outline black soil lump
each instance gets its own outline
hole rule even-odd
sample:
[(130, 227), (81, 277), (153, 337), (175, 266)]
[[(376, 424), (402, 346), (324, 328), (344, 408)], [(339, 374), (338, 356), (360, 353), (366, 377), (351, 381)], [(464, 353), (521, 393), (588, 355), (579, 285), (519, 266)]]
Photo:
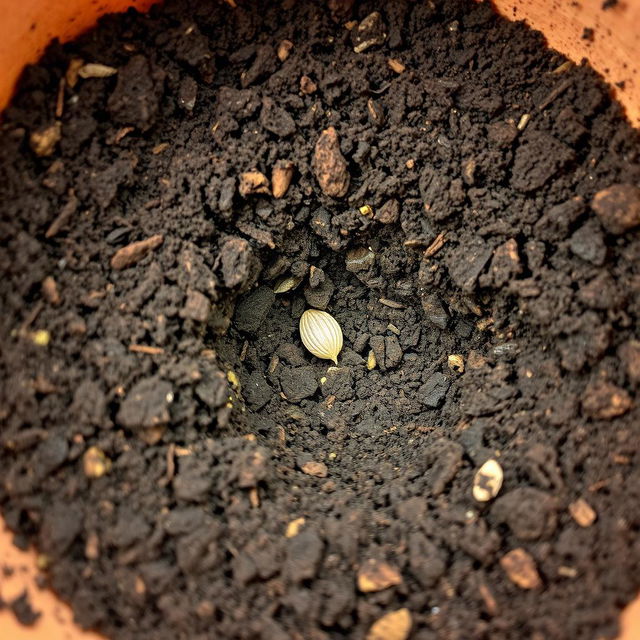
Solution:
[[(384, 3), (353, 1), (211, 3), (171, 0), (147, 13), (111, 16), (73, 43), (52, 45), (40, 62), (27, 68), (0, 126), (0, 339), (0, 511), (22, 547), (33, 543), (46, 558), (46, 583), (72, 605), (77, 623), (118, 639), (218, 638), (271, 640), (360, 638), (518, 640), (615, 638), (620, 610), (640, 588), (640, 502), (638, 386), (640, 382), (640, 139), (595, 73), (545, 48), (542, 35), (496, 17), (487, 3), (448, 0)], [(327, 310), (345, 335), (337, 364), (313, 357), (301, 344), (298, 322), (306, 308)], [(487, 461), (503, 470), (502, 488), (485, 503), (473, 499), (474, 476)], [(104, 77), (81, 77), (79, 60), (116, 68)], [(36, 616), (24, 598), (10, 605), (26, 625)]]

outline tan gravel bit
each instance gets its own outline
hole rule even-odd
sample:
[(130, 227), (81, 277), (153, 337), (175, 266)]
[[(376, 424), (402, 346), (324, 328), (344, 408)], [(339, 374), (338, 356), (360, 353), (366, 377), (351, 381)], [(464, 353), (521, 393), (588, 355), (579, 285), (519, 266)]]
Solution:
[(277, 50), (277, 56), (280, 61), (283, 62), (288, 58), (294, 46), (293, 42), (285, 39), (279, 43)]
[(583, 499), (580, 498), (579, 499), (571, 503), (568, 508), (570, 514), (578, 525), (585, 528), (590, 527), (595, 522), (597, 515), (594, 509)]
[(325, 478), (328, 474), (328, 468), (324, 463), (320, 462), (311, 461), (305, 463), (300, 466), (302, 472), (308, 475), (320, 478)]
[(473, 488), (473, 498), (479, 502), (486, 502), (496, 497), (502, 487), (503, 481), (503, 471), (501, 466), (495, 459), (488, 459), (480, 468), (476, 473), (474, 477)]
[(56, 145), (60, 140), (62, 136), (62, 124), (57, 121), (52, 124), (34, 131), (30, 136), (30, 144), (31, 148), (36, 155), (40, 157), (46, 157), (52, 155), (55, 149)]
[(304, 525), (306, 521), (304, 517), (300, 517), (288, 523), (285, 534), (285, 538), (291, 538), (296, 536)]
[(400, 572), (394, 567), (385, 562), (379, 561), (375, 559), (367, 559), (361, 566), (358, 572), (357, 579), (358, 588), (361, 592), (366, 593), (377, 592), (402, 583), (403, 581)]
[(615, 184), (598, 192), (592, 200), (591, 207), (597, 215), (605, 229), (614, 235), (620, 235), (640, 224), (640, 188), (630, 184)]
[(239, 184), (239, 192), (244, 197), (256, 194), (270, 194), (269, 182), (264, 174), (256, 170), (241, 173)]
[(144, 240), (132, 243), (118, 250), (113, 256), (111, 260), (111, 268), (118, 270), (122, 270), (134, 265), (152, 251), (156, 249), (162, 244), (164, 239), (160, 233)]
[(316, 92), (318, 87), (316, 83), (307, 75), (303, 75), (300, 80), (300, 91), (305, 95), (310, 95)]
[(272, 193), (275, 198), (282, 198), (286, 193), (291, 183), (294, 171), (294, 164), (290, 161), (286, 160), (282, 160), (277, 162), (272, 172)]
[(462, 355), (458, 354), (452, 354), (448, 356), (448, 364), (449, 368), (458, 373), (464, 373), (464, 359)]
[(46, 299), (51, 305), (56, 306), (60, 304), (61, 300), (58, 290), (57, 284), (55, 280), (52, 276), (47, 276), (42, 283), (42, 288), (43, 294)]
[(334, 127), (330, 127), (322, 132), (316, 143), (314, 156), (312, 162), (312, 167), (321, 189), (326, 195), (337, 198), (342, 197), (347, 193), (350, 182), (350, 175), (347, 168), (347, 163), (340, 150), (338, 135)]
[(534, 559), (523, 548), (518, 548), (509, 552), (500, 559), (500, 564), (510, 580), (519, 587), (526, 590), (539, 588), (542, 584)]
[(367, 633), (366, 640), (406, 640), (411, 632), (412, 622), (412, 617), (410, 612), (407, 608), (403, 608), (384, 615), (373, 624)]
[(111, 470), (111, 460), (106, 456), (102, 450), (92, 445), (85, 453), (83, 457), (83, 467), (85, 475), (90, 478), (100, 478)]

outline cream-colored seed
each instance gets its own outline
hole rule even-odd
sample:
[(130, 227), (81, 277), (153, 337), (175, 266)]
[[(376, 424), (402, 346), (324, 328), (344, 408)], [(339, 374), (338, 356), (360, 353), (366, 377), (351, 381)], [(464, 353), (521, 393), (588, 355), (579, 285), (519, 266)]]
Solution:
[(503, 479), (503, 470), (499, 463), (493, 459), (488, 459), (475, 474), (473, 485), (473, 497), (480, 502), (486, 502), (496, 497), (502, 487)]
[(343, 345), (343, 338), (342, 331), (338, 323), (331, 315), (326, 312), (313, 309), (309, 309), (303, 313), (300, 319), (299, 328), (302, 341), (305, 347), (314, 355), (320, 358), (332, 360), (337, 365), (337, 357), (341, 350)]

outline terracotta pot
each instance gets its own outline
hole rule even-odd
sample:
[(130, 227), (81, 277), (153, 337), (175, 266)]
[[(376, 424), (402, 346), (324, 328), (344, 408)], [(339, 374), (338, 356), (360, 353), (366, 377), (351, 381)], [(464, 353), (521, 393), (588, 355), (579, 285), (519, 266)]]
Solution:
[[(635, 126), (640, 126), (640, 30), (640, 0), (619, 0), (613, 7), (603, 10), (601, 0), (584, 3), (561, 0), (494, 0), (495, 7), (508, 19), (522, 19), (546, 34), (549, 44), (577, 62), (586, 57), (610, 84), (615, 95), (626, 108), (628, 117)], [(94, 24), (100, 15), (133, 7), (145, 12), (156, 0), (75, 0), (0, 0), (0, 70), (0, 109), (5, 107), (11, 96), (15, 81), (25, 64), (36, 61), (52, 38), (71, 39)], [(0, 610), (0, 638), (15, 640), (64, 640), (100, 640), (100, 635), (82, 632), (73, 626), (70, 608), (49, 592), (40, 590), (33, 584), (37, 573), (35, 552), (21, 553), (11, 544), (11, 536), (4, 528), (0, 519), (0, 565), (18, 568), (12, 577), (0, 576), (0, 597), (7, 601), (28, 588), (32, 604), (43, 614), (33, 627), (20, 626), (8, 610)], [(637, 640), (640, 636), (640, 597), (627, 608), (621, 617), (622, 633), (619, 640)]]

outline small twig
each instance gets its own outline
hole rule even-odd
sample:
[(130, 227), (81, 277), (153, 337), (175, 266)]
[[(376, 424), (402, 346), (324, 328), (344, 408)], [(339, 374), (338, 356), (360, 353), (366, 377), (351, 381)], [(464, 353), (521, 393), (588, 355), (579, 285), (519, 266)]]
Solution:
[(164, 353), (164, 349), (159, 347), (155, 347), (146, 345), (136, 344), (129, 344), (129, 351), (137, 353), (141, 353), (151, 355), (159, 355)]
[(440, 233), (429, 246), (425, 251), (424, 254), (425, 257), (431, 257), (435, 255), (442, 247), (446, 243), (446, 238), (445, 233)]
[(175, 458), (176, 446), (174, 443), (170, 443), (167, 450), (166, 455), (166, 475), (162, 478), (160, 480), (158, 484), (162, 487), (166, 486), (171, 483), (174, 477), (175, 473)]
[(62, 117), (64, 110), (64, 96), (66, 84), (65, 77), (60, 78), (57, 96), (55, 114), (58, 119)]
[(396, 309), (403, 309), (407, 306), (400, 303), (390, 299), (384, 298), (379, 298), (379, 302), (384, 305), (391, 308)]
[(27, 331), (32, 324), (33, 324), (44, 307), (44, 303), (40, 300), (29, 313), (20, 327), (18, 334), (19, 336), (24, 337), (27, 333)]
[(569, 88), (572, 84), (572, 79), (568, 78), (556, 86), (538, 106), (538, 109), (541, 111), (547, 107), (557, 98)]

